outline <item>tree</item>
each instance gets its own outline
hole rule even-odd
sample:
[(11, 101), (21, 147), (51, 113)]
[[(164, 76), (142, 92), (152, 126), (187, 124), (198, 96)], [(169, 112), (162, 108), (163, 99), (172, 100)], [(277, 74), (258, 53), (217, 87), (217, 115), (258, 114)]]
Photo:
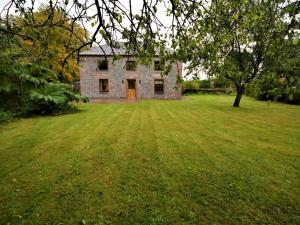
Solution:
[[(71, 87), (68, 85), (60, 82), (57, 75), (51, 70), (46, 67), (43, 67), (37, 60), (34, 64), (23, 59), (28, 54), (17, 50), (21, 47), (18, 38), (12, 35), (9, 37), (0, 33), (0, 122), (8, 120), (7, 119), (8, 115), (16, 117), (25, 116), (32, 114), (44, 114), (59, 113), (68, 110), (73, 110), (72, 106), (68, 103), (71, 101), (87, 101), (87, 99), (78, 95), (73, 93)], [(4, 115), (5, 120), (1, 118)]]
[[(51, 10), (49, 7), (40, 7), (37, 11), (33, 12), (25, 11), (20, 16), (11, 16), (8, 22), (18, 28), (18, 35), (14, 41), (18, 41), (18, 47), (15, 46), (12, 50), (19, 53), (19, 60), (24, 62), (37, 63), (52, 70), (54, 72), (58, 74), (61, 81), (64, 82), (71, 82), (79, 79), (79, 67), (76, 55), (72, 55), (68, 60), (64, 61), (67, 56), (84, 43), (88, 37), (88, 35), (83, 28), (76, 23), (73, 24), (69, 21), (60, 21), (64, 16), (62, 10), (58, 9)], [(51, 16), (51, 24), (48, 19), (49, 13)], [(61, 66), (65, 63), (64, 67)], [(23, 38), (25, 37), (31, 37), (29, 38)]]
[(239, 107), (241, 98), (245, 91), (246, 86), (254, 79), (262, 74), (266, 60), (274, 55), (278, 47), (283, 45), (284, 40), (293, 38), (298, 35), (295, 29), (299, 27), (298, 17), (300, 6), (300, 2), (292, 2), (283, 0), (275, 1), (268, 0), (250, 1), (243, 0), (241, 1), (214, 0), (209, 4), (199, 3), (195, 14), (190, 16), (190, 20), (193, 21), (193, 25), (187, 28), (184, 33), (185, 41), (179, 40), (177, 42), (183, 52), (186, 51), (183, 60), (190, 61), (189, 67), (191, 71), (200, 66), (201, 66), (211, 75), (222, 76), (230, 80), (234, 83), (237, 94), (233, 106)]

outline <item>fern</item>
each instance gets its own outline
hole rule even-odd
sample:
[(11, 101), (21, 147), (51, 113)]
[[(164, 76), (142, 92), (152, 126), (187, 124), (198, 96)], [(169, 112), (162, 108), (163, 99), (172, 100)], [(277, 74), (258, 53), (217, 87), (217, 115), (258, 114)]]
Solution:
[(89, 100), (73, 92), (71, 86), (59, 82), (56, 74), (55, 74), (50, 70), (35, 64), (17, 64), (10, 66), (7, 64), (0, 64), (0, 93), (1, 91), (0, 102), (1, 108), (8, 109), (9, 105), (14, 108), (14, 110), (23, 116), (29, 113), (42, 114), (47, 114), (56, 113), (61, 111), (70, 109), (71, 107), (70, 102), (74, 101), (79, 102), (79, 101), (86, 102)]
[(60, 84), (50, 83), (48, 84), (42, 88), (38, 89), (35, 89), (31, 90), (29, 95), (31, 100), (39, 102), (51, 103), (58, 104), (63, 104), (67, 103), (69, 99), (68, 98), (65, 94), (65, 88)]

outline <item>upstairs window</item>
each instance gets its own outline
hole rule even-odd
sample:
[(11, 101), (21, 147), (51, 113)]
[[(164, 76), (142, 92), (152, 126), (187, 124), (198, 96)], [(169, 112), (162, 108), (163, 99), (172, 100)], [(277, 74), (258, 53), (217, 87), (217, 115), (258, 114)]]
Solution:
[(108, 79), (99, 79), (99, 89), (100, 93), (102, 93), (109, 92)]
[(161, 62), (159, 61), (154, 61), (154, 70), (157, 71), (161, 71), (163, 68), (163, 66)]
[(98, 63), (98, 69), (101, 70), (108, 70), (108, 61), (106, 60), (99, 60)]
[(164, 80), (162, 79), (156, 79), (154, 82), (154, 93), (157, 94), (164, 94)]
[(136, 61), (127, 61), (126, 64), (126, 70), (131, 71), (136, 71), (136, 66), (137, 68)]

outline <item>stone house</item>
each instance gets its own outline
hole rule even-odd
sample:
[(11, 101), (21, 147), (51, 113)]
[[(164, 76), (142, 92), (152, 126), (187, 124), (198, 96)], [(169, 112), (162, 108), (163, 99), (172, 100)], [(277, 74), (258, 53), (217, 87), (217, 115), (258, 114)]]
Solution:
[[(177, 82), (177, 78), (182, 76), (182, 64), (179, 62), (172, 65), (169, 74), (165, 76), (161, 76), (161, 66), (158, 54), (153, 56), (152, 65), (148, 66), (137, 64), (136, 56), (126, 53), (124, 48), (117, 48), (111, 49), (111, 46), (103, 45), (100, 47), (94, 47), (89, 50), (81, 52), (79, 55), (80, 63), (80, 85), (81, 95), (89, 97), (91, 100), (104, 98), (109, 99), (120, 99), (124, 98), (143, 99), (157, 98), (166, 99), (177, 99), (181, 98), (181, 86)], [(113, 61), (113, 53), (120, 56), (120, 59)], [(155, 51), (158, 53), (158, 49)]]

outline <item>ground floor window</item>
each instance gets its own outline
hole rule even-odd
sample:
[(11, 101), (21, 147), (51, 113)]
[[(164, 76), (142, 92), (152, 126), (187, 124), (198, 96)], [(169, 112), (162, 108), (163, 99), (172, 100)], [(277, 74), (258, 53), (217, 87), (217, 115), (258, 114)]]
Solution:
[(162, 79), (156, 79), (154, 82), (154, 93), (157, 94), (164, 94), (164, 80)]
[(100, 93), (107, 92), (109, 91), (108, 80), (109, 79), (99, 79), (99, 89)]

